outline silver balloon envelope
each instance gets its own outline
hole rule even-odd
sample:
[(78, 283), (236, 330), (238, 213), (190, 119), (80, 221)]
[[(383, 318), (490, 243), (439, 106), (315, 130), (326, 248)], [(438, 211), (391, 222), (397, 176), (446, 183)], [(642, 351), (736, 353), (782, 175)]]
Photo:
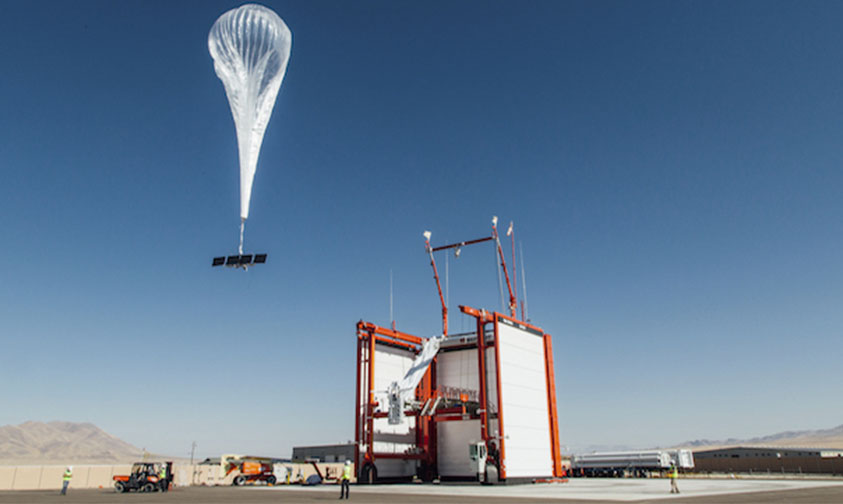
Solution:
[(286, 24), (272, 9), (256, 4), (246, 4), (222, 14), (213, 25), (208, 38), (209, 51), (214, 61), (215, 72), (224, 85), (236, 128), (238, 144), (240, 168), (241, 223), (241, 254), (243, 224), (248, 217), (252, 187), (262, 141), (285, 73), (291, 50), (292, 35)]

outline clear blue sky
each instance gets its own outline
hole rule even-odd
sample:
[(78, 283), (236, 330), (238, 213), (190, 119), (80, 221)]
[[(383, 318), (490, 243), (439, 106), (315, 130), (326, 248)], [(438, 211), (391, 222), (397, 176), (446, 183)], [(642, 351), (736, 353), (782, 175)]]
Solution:
[[(389, 324), (389, 271), (393, 271), (397, 327), (427, 337), (439, 329), (438, 301), (420, 233), (430, 228), (435, 244), (484, 236), (492, 215), (514, 222), (525, 252), (530, 318), (553, 335), (562, 442), (569, 447), (596, 445), (651, 446), (704, 437), (750, 436), (790, 429), (830, 427), (842, 423), (843, 299), (843, 6), (838, 2), (267, 2), (294, 32), (291, 60), (261, 151), (247, 226), (247, 250), (269, 252), (269, 263), (246, 273), (210, 268), (210, 257), (236, 251), (239, 216), (238, 166), (233, 120), (205, 42), (213, 21), (237, 2), (65, 2), (5, 2), (0, 20), (0, 171), (0, 263), (0, 425), (31, 420), (89, 421), (148, 450), (184, 456), (195, 439), (201, 456), (237, 451), (287, 455), (292, 445), (342, 442), (353, 438), (356, 320)], [(477, 246), (450, 263), (450, 303), (499, 309), (492, 249)], [(451, 326), (468, 329), (468, 322), (455, 314)]]

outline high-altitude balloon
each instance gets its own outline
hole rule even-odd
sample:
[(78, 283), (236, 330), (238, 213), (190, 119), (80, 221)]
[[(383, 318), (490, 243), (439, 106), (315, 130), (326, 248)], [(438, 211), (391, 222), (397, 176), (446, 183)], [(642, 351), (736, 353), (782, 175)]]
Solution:
[(222, 14), (213, 25), (208, 38), (209, 51), (214, 61), (215, 72), (224, 85), (234, 120), (237, 134), (240, 166), (241, 228), (241, 250), (243, 224), (248, 217), (252, 186), (262, 140), (289, 60), (292, 38), (290, 30), (281, 18), (271, 9), (255, 4), (246, 4)]

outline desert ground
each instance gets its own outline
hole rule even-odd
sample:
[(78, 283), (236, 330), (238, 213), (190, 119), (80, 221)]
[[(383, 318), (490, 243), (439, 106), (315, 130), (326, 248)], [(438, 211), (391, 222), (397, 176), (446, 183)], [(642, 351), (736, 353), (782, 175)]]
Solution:
[[(427, 504), (450, 503), (548, 503), (552, 502), (597, 504), (604, 503), (642, 503), (665, 504), (669, 502), (735, 504), (760, 503), (810, 503), (843, 502), (843, 481), (777, 480), (683, 480), (680, 485), (681, 495), (670, 495), (665, 480), (630, 480), (584, 479), (561, 484), (533, 485), (518, 485), (487, 487), (476, 485), (398, 485), (352, 486), (350, 501), (377, 503)], [(30, 491), (0, 492), (0, 502), (12, 504), (51, 503), (200, 503), (291, 503), (328, 502), (337, 500), (339, 489), (335, 484), (309, 488), (273, 487), (239, 488), (235, 487), (190, 487), (177, 489), (165, 494), (117, 494), (110, 490), (71, 490), (64, 498), (55, 491)]]

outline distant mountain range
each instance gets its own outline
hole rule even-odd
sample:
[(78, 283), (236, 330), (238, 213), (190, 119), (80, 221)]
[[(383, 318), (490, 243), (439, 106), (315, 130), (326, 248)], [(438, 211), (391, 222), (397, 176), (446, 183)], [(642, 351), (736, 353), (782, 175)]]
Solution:
[[(143, 455), (142, 450), (104, 431), (91, 423), (78, 423), (57, 421), (44, 423), (30, 421), (16, 426), (8, 425), (0, 427), (0, 464), (89, 463), (127, 463), (140, 460)], [(843, 449), (843, 424), (834, 428), (817, 430), (787, 431), (765, 436), (746, 439), (729, 438), (724, 440), (697, 439), (676, 445), (696, 450), (727, 446), (763, 446), (832, 448)], [(565, 452), (586, 453), (594, 451), (618, 451), (632, 449), (626, 446), (569, 447)]]
[(121, 463), (139, 460), (143, 451), (118, 438), (107, 433), (91, 423), (79, 423), (55, 421), (46, 423), (29, 421), (19, 425), (7, 425), (0, 428), (0, 462), (5, 464), (77, 463)]
[[(719, 440), (701, 439), (684, 442), (673, 446), (670, 448), (688, 448), (696, 451), (731, 446), (756, 446), (773, 447), (826, 448), (843, 449), (843, 424), (834, 428), (817, 430), (787, 431), (774, 434), (746, 439), (731, 438)], [(643, 449), (655, 449), (666, 448), (662, 446), (602, 445), (592, 445), (582, 446), (572, 445), (563, 447), (563, 454), (582, 454), (598, 452), (637, 451)]]
[(817, 430), (786, 431), (775, 434), (747, 439), (740, 439), (732, 438), (721, 440), (700, 439), (683, 443), (677, 446), (695, 449), (726, 446), (766, 446), (789, 447), (843, 448), (843, 424), (833, 428)]

